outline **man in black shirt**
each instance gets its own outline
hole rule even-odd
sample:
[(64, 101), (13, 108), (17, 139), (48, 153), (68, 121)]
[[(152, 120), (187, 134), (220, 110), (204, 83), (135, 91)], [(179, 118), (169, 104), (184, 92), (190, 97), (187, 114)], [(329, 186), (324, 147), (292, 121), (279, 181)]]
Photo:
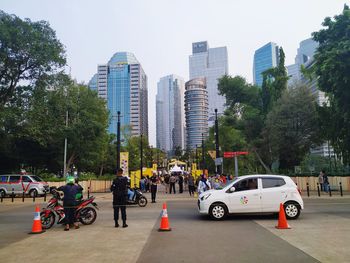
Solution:
[(156, 203), (155, 198), (156, 200), (157, 185), (157, 181), (158, 181), (157, 177), (155, 173), (152, 174), (154, 175), (150, 178), (151, 184), (151, 191), (152, 203)]
[(113, 203), (114, 213), (115, 227), (119, 227), (118, 218), (119, 220), (119, 208), (121, 211), (121, 215), (123, 223), (123, 228), (128, 227), (126, 223), (126, 208), (128, 189), (127, 184), (128, 186), (127, 178), (122, 176), (123, 175), (123, 171), (120, 167), (117, 172), (117, 176), (113, 181), (113, 182), (111, 186), (111, 190), (113, 193)]

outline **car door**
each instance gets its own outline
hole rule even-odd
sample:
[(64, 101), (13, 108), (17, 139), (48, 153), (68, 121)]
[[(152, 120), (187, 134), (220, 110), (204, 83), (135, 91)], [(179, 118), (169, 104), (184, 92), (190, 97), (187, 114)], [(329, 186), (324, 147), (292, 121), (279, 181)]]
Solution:
[(287, 196), (287, 192), (285, 187), (286, 183), (283, 178), (269, 177), (262, 177), (261, 180), (262, 186), (261, 193), (262, 211), (265, 212), (278, 212), (280, 203), (284, 203), (285, 200)]
[(230, 213), (240, 213), (261, 212), (261, 195), (258, 178), (247, 178), (238, 181), (232, 185), (236, 188), (234, 192), (227, 191), (227, 194), (229, 202), (229, 209)]
[(33, 182), (29, 176), (23, 175), (22, 176), (22, 181), (21, 179), (22, 183), (23, 190), (27, 195), (28, 193), (28, 192), (31, 188)]
[(22, 185), (20, 179), (21, 176), (19, 175), (10, 175), (9, 180), (8, 189), (7, 189), (9, 194), (13, 193), (11, 192), (13, 191), (15, 195), (16, 194), (22, 193)]

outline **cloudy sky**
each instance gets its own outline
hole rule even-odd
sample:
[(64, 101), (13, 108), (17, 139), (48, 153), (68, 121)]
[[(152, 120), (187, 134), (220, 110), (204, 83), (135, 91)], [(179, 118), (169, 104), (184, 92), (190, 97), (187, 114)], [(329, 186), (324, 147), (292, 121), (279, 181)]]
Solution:
[(286, 55), (286, 64), (292, 64), (300, 41), (310, 37), (311, 33), (320, 29), (323, 19), (328, 16), (333, 16), (341, 12), (345, 3), (350, 3), (345, 0), (123, 0), (61, 0), (57, 1), (39, 0), (1, 0), (0, 9), (8, 13), (14, 14), (22, 18), (29, 18), (34, 21), (39, 20), (47, 20), (56, 32), (59, 39), (66, 46), (68, 64), (71, 68), (71, 75), (79, 81), (87, 83), (96, 71), (97, 65), (106, 63), (115, 52), (126, 51), (133, 52), (142, 65), (148, 77), (149, 99), (149, 116), (150, 142), (155, 146), (155, 99), (157, 83), (160, 77), (170, 74), (178, 74), (188, 81), (188, 57), (191, 53), (191, 42), (207, 40), (210, 47), (227, 46), (229, 58), (229, 71), (231, 75), (241, 75), (251, 82), (254, 51), (268, 42), (272, 41), (283, 47)]

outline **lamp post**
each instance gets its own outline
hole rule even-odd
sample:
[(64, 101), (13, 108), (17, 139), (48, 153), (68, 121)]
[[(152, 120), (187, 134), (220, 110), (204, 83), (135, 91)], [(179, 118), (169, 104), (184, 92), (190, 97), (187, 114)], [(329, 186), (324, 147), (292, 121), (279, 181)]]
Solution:
[(143, 175), (143, 170), (142, 172), (143, 168), (143, 145), (142, 141), (143, 135), (141, 132), (140, 139), (140, 179)]
[[(67, 137), (65, 137), (64, 146), (64, 164), (63, 173), (63, 177), (65, 177), (67, 170), (67, 161), (66, 163), (67, 159)], [(65, 123), (67, 129), (68, 127), (68, 109), (66, 112), (66, 118)]]
[[(217, 113), (217, 109), (215, 109), (215, 140), (216, 154), (216, 158), (220, 158), (219, 141), (219, 131), (218, 124)], [(220, 165), (216, 165), (216, 172), (217, 174), (221, 174), (221, 172)]]
[(198, 145), (196, 145), (195, 157), (196, 161), (195, 159), (196, 167), (197, 168), (199, 168), (198, 163)]
[(118, 111), (117, 114), (117, 119), (118, 117), (117, 122), (117, 171), (120, 167), (120, 142), (121, 144), (120, 139), (120, 111)]
[(201, 167), (203, 172), (203, 176), (205, 172), (205, 167), (204, 152), (204, 135), (202, 132), (202, 167)]

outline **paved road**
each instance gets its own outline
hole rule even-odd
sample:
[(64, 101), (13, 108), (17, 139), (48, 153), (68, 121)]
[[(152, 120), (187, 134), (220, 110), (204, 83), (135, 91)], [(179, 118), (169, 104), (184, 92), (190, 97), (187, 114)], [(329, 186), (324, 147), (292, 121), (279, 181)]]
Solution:
[[(196, 200), (183, 195), (159, 195), (159, 202), (155, 204), (150, 204), (145, 208), (133, 207), (128, 209), (128, 219), (129, 229), (114, 229), (113, 224), (113, 219), (110, 195), (101, 195), (98, 199), (101, 208), (98, 214), (98, 219), (92, 226), (83, 226), (78, 230), (64, 232), (59, 225), (41, 235), (27, 235), (30, 230), (33, 218), (34, 205), (30, 202), (24, 204), (0, 204), (0, 258), (6, 258), (6, 262), (74, 262), (96, 262), (211, 262), (345, 262), (349, 262), (350, 252), (347, 248), (350, 241), (350, 198), (304, 198), (306, 208), (298, 220), (289, 222), (293, 229), (288, 230), (280, 230), (274, 229), (278, 219), (272, 216), (231, 216), (228, 220), (217, 222), (201, 216), (197, 213)], [(160, 233), (158, 231), (161, 207), (163, 200), (167, 200), (169, 218), (172, 231)]]
[(254, 219), (274, 219), (274, 216), (231, 216), (228, 220), (218, 222), (210, 220), (209, 218), (200, 216), (196, 210), (196, 204), (193, 202), (169, 202), (168, 207), (168, 212), (171, 222), (172, 232), (159, 233), (156, 226), (148, 240), (146, 245), (138, 261), (139, 263), (148, 262), (234, 262), (271, 262), (274, 258), (284, 262), (320, 262), (281, 239), (255, 222)]

